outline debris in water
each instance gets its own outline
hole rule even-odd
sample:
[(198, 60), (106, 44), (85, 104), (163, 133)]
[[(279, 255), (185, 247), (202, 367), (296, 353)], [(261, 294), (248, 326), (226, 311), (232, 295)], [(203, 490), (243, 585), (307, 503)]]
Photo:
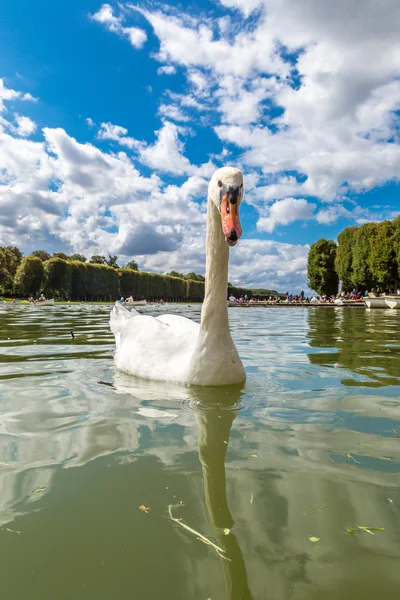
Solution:
[(138, 507), (140, 511), (147, 513), (151, 510), (150, 508), (143, 505), (141, 505)]
[(372, 458), (389, 461), (393, 460), (392, 459), (391, 457), (378, 456), (374, 455), (369, 455), (365, 453), (361, 452), (358, 453), (362, 456), (363, 456), (367, 457)]
[(347, 459), (350, 459), (354, 461), (355, 463), (360, 464), (362, 464), (359, 461), (355, 460), (351, 454), (349, 452), (346, 456)]
[(316, 543), (320, 541), (320, 538), (312, 536), (311, 536), (307, 538), (309, 542)]
[(8, 528), (6, 530), (11, 533), (20, 534), (21, 534), (21, 531), (15, 530)]
[(44, 491), (48, 488), (46, 487), (41, 487), (43, 488), (38, 488), (33, 491), (31, 495), (32, 495), (43, 492)]
[(253, 504), (254, 498), (254, 496), (252, 492), (250, 495), (250, 504)]
[(361, 526), (357, 525), (357, 527), (358, 529), (366, 532), (372, 535), (374, 535), (373, 531), (386, 531), (386, 528), (377, 527)]
[(72, 339), (75, 339), (75, 336), (73, 331), (71, 329), (70, 333), (72, 337)]
[(305, 514), (310, 514), (324, 509), (328, 507), (328, 505), (323, 505), (307, 510)]
[(251, 454), (251, 457), (254, 458), (258, 458), (258, 455), (256, 454)]
[(335, 363), (334, 364), (334, 368), (337, 368), (341, 365), (337, 362)]
[(179, 505), (168, 505), (169, 518), (176, 523), (182, 527), (186, 530), (195, 535), (197, 539), (198, 539), (207, 545), (212, 546), (216, 551), (219, 556), (225, 560), (232, 561), (227, 557), (223, 555), (227, 552), (222, 548), (194, 529), (185, 524), (182, 520), (177, 518), (173, 517), (172, 510), (181, 506), (181, 502)]
[(393, 500), (390, 498), (388, 498), (388, 501), (391, 503), (393, 503)]
[(225, 528), (222, 530), (224, 535), (229, 535), (230, 531), (230, 529), (229, 528)]

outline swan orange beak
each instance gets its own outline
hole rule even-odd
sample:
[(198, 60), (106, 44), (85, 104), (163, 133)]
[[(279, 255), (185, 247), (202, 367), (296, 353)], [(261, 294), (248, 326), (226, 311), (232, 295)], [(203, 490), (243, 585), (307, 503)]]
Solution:
[(239, 206), (235, 197), (231, 198), (235, 200), (233, 204), (228, 194), (226, 194), (221, 203), (221, 216), (223, 232), (229, 245), (234, 246), (242, 235), (242, 231), (239, 214)]

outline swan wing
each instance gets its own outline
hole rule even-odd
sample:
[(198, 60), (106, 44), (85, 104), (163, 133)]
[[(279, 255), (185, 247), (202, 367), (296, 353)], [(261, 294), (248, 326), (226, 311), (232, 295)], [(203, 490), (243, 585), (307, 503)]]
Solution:
[(157, 317), (130, 313), (123, 307), (115, 305), (110, 318), (110, 326), (115, 336), (116, 346), (115, 363), (119, 369), (137, 377), (156, 380), (185, 382), (187, 375), (191, 358), (197, 341), (199, 330), (199, 325), (188, 319), (175, 315), (164, 315)]

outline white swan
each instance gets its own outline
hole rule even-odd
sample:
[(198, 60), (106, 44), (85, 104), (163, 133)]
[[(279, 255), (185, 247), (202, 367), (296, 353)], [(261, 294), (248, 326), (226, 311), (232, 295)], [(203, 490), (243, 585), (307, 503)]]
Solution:
[(166, 314), (156, 317), (141, 315), (134, 310), (129, 312), (117, 301), (110, 315), (110, 326), (116, 341), (115, 363), (118, 369), (138, 377), (155, 380), (170, 381), (193, 385), (228, 385), (245, 381), (245, 372), (229, 330), (227, 306), (227, 293), (229, 246), (234, 246), (242, 233), (239, 215), (239, 206), (244, 194), (242, 173), (237, 169), (226, 166), (216, 171), (210, 181), (208, 190), (207, 219), (205, 296), (202, 309), (200, 325), (184, 317)]

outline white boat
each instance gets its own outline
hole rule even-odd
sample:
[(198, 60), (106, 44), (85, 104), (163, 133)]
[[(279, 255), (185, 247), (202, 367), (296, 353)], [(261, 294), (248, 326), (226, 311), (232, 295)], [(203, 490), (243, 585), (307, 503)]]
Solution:
[(395, 296), (390, 297), (388, 296), (386, 297), (385, 298), (385, 302), (388, 307), (392, 309), (400, 309), (400, 296), (395, 297)]
[(39, 300), (38, 300), (35, 302), (31, 302), (30, 305), (35, 306), (54, 306), (55, 302), (54, 297), (53, 299)]
[(386, 302), (385, 297), (374, 297), (368, 296), (370, 297), (364, 297), (363, 299), (368, 308), (387, 308), (388, 306)]
[(129, 298), (124, 302), (125, 305), (134, 306), (146, 306), (147, 304), (147, 300), (142, 300), (134, 301), (133, 299)]

